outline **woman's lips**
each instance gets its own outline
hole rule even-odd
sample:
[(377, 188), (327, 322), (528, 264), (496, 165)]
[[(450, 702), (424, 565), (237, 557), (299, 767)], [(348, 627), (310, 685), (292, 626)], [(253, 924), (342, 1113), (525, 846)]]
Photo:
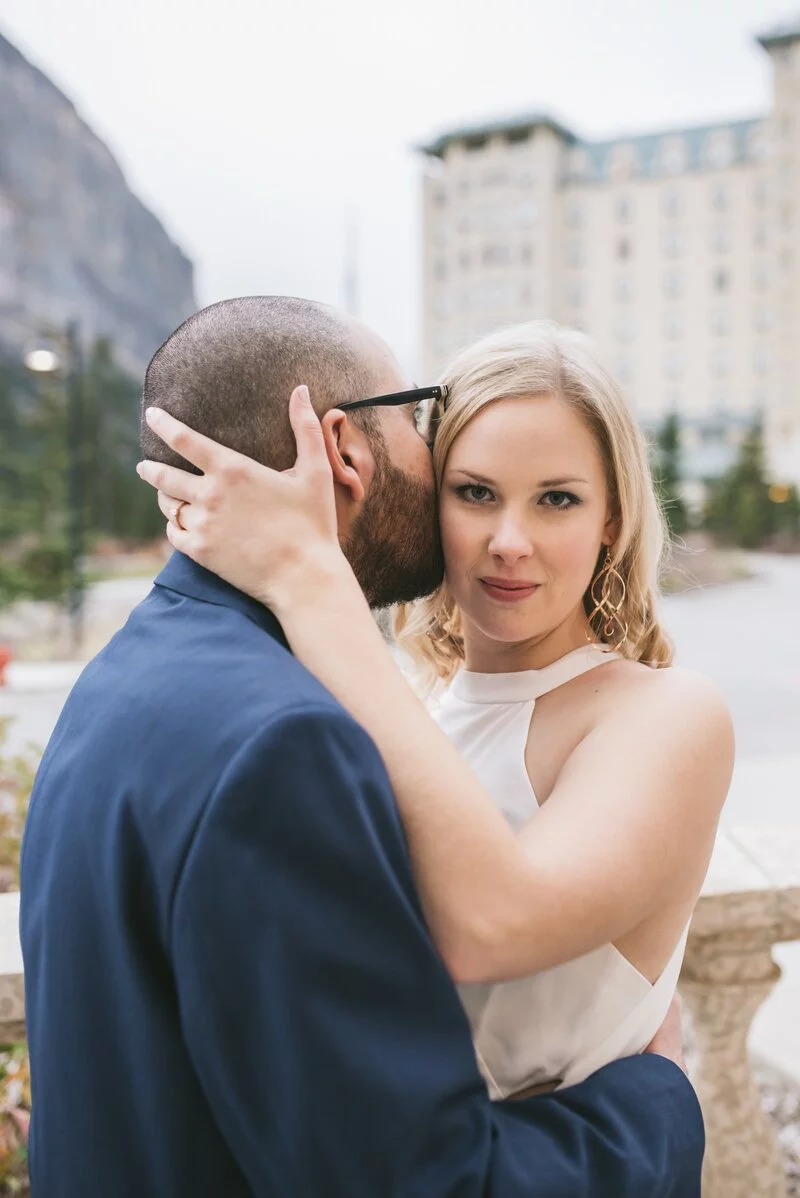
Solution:
[(520, 602), (530, 596), (539, 589), (539, 584), (504, 580), (496, 578), (480, 578), (480, 584), (489, 597), (503, 603), (513, 603)]

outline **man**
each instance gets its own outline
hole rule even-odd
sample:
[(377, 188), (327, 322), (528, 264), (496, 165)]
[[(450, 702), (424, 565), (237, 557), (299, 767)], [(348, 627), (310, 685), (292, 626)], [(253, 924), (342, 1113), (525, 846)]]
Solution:
[[(402, 831), (384, 768), (370, 739), (289, 653), (277, 622), (263, 607), (177, 554), (123, 630), (85, 671), (67, 703), (37, 776), (22, 856), (22, 926), (34, 1100), (31, 1157), (35, 1198), (155, 1196), (293, 1198), (568, 1198), (690, 1198), (698, 1195), (703, 1136), (697, 1101), (680, 1067), (657, 1052), (611, 1065), (577, 1088), (511, 1103), (491, 1104), (476, 1067), (467, 1021), (422, 919)], [(339, 404), (403, 389), (403, 381), (389, 350), (367, 329), (328, 309), (299, 300), (255, 297), (212, 306), (182, 325), (155, 356), (146, 374), (144, 404), (164, 407), (206, 434), (277, 468), (290, 466), (295, 455), (285, 398), (303, 380), (317, 399), (335, 482), (339, 534), (366, 594), (376, 605), (429, 592), (441, 578), (430, 456), (408, 405), (342, 411)], [(145, 455), (169, 460), (163, 445), (146, 432)]]

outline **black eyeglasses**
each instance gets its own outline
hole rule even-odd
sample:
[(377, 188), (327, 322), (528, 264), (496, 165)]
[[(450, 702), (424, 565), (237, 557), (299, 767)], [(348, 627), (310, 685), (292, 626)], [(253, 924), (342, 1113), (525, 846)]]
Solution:
[(418, 432), (431, 443), (442, 415), (448, 394), (448, 387), (444, 385), (436, 385), (351, 401), (338, 405), (339, 409), (344, 411), (384, 406), (399, 406), (415, 404), (414, 418)]

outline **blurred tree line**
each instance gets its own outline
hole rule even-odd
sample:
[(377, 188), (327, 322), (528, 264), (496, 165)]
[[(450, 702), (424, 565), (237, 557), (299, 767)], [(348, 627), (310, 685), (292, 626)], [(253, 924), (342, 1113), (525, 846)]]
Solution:
[(134, 471), (139, 455), (139, 384), (116, 364), (110, 343), (99, 339), (87, 354), (81, 376), (81, 437), (77, 445), (69, 446), (66, 383), (59, 377), (30, 374), (20, 362), (0, 359), (0, 607), (22, 596), (58, 600), (67, 587), (70, 453), (75, 453), (82, 478), (82, 519), (87, 550), (99, 536), (140, 543), (160, 535), (164, 520)]
[(693, 529), (709, 532), (720, 544), (749, 549), (768, 547), (800, 549), (800, 496), (795, 486), (771, 479), (768, 470), (762, 426), (757, 422), (744, 435), (733, 463), (719, 478), (705, 480), (705, 500), (700, 511), (691, 512), (682, 494), (681, 429), (678, 417), (671, 414), (663, 424), (652, 448), (652, 467), (657, 490), (672, 534), (679, 536)]

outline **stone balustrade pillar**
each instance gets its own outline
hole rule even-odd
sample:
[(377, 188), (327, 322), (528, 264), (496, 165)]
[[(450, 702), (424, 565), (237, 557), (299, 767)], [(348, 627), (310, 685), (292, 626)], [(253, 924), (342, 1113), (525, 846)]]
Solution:
[(748, 1036), (754, 1016), (782, 974), (771, 954), (774, 944), (800, 938), (800, 839), (795, 829), (739, 829), (719, 836), (709, 874), (692, 922), (679, 988), (692, 1020), (695, 1041), (691, 1072), (699, 1095), (706, 1125), (707, 1145), (702, 1198), (786, 1198), (787, 1190), (776, 1134), (763, 1110), (748, 1056)]

